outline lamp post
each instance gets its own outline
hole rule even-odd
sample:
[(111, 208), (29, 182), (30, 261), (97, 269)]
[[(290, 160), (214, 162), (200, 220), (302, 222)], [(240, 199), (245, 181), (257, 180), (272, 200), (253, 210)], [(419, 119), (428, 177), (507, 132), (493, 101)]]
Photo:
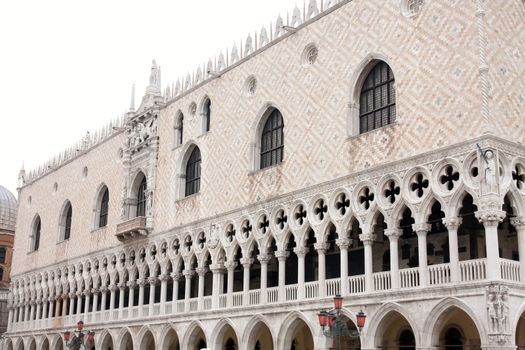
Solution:
[(328, 337), (334, 338), (337, 350), (341, 349), (341, 337), (356, 338), (360, 336), (362, 328), (364, 327), (366, 319), (366, 315), (362, 310), (356, 315), (357, 321), (357, 326), (358, 330), (349, 330), (346, 323), (341, 316), (341, 311), (343, 302), (343, 298), (339, 295), (334, 296), (334, 309), (327, 311), (321, 311), (318, 315), (320, 325), (323, 330), (323, 334)]
[(70, 332), (68, 331), (64, 332), (64, 339), (66, 343), (66, 347), (73, 350), (80, 350), (81, 348), (88, 349), (92, 349), (94, 346), (94, 339), (95, 331), (87, 331), (86, 335), (83, 331), (84, 324), (81, 320), (77, 322), (77, 331)]

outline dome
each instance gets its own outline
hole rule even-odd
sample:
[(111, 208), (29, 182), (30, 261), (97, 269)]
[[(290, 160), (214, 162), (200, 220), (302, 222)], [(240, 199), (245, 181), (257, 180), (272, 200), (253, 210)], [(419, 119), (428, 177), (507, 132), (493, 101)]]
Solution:
[(16, 222), (17, 210), (17, 203), (16, 199), (12, 193), (4, 187), (0, 185), (0, 230), (5, 230), (14, 231)]

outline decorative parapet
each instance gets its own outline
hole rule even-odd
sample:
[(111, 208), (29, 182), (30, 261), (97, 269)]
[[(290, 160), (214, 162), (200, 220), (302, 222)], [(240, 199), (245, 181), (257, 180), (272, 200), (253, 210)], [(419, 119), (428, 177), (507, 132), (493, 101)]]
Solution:
[(115, 134), (120, 133), (122, 128), (126, 125), (127, 119), (125, 115), (124, 115), (113, 120), (99, 130), (93, 133), (87, 132), (85, 136), (79, 141), (63, 151), (35, 169), (26, 174), (21, 172), (19, 179), (19, 187), (29, 184), (41, 177), (55, 170), (66, 163), (83, 154), (100, 144)]
[(296, 5), (291, 15), (288, 12), (285, 20), (279, 15), (275, 22), (270, 22), (269, 27), (263, 26), (259, 32), (251, 33), (244, 39), (240, 39), (239, 44), (234, 43), (232, 48), (219, 53), (219, 55), (198, 67), (192, 73), (187, 73), (185, 77), (180, 77), (177, 81), (170, 84), (164, 89), (163, 94), (164, 101), (167, 103), (182, 96), (195, 87), (209, 79), (219, 77), (227, 70), (247, 59), (260, 50), (270, 46), (286, 35), (294, 33), (306, 22), (314, 21), (327, 13), (337, 4), (350, 2), (348, 0), (305, 0), (301, 9)]
[(137, 217), (121, 223), (117, 225), (116, 236), (120, 241), (124, 241), (130, 239), (140, 236), (146, 236), (149, 231), (146, 225), (146, 217)]

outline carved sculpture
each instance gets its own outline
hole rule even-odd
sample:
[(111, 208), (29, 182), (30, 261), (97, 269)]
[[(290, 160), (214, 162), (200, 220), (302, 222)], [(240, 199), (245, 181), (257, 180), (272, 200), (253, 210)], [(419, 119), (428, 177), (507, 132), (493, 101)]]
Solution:
[(479, 161), (481, 172), (481, 195), (492, 194), (499, 194), (498, 185), (498, 178), (497, 157), (495, 151), (491, 149), (483, 150), (480, 149), (478, 153), (479, 155)]
[(509, 304), (508, 306), (508, 288), (503, 286), (496, 285), (492, 285), (487, 288), (487, 311), (489, 320), (489, 328), (491, 333), (508, 333)]

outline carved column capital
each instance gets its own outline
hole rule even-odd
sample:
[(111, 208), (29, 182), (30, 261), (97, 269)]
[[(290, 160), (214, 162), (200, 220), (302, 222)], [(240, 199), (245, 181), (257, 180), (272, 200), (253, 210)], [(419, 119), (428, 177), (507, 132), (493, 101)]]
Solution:
[(330, 245), (331, 244), (327, 243), (322, 242), (320, 243), (315, 243), (314, 246), (315, 250), (319, 253), (317, 254), (325, 254), (328, 249), (329, 249)]
[(525, 228), (525, 217), (521, 216), (522, 217), (515, 217), (510, 219), (510, 223), (518, 230), (524, 230)]
[(424, 222), (425, 223), (420, 223), (412, 224), (412, 230), (416, 232), (418, 236), (421, 235), (426, 235), (431, 229), (431, 224)]
[(279, 250), (275, 252), (275, 257), (280, 261), (284, 261), (288, 258), (290, 253), (288, 251), (284, 250)]
[[(345, 237), (341, 238), (336, 239), (336, 243), (339, 248), (345, 250), (347, 250), (351, 244), (351, 240), (349, 238)], [(328, 247), (330, 246), (328, 245), (330, 244), (326, 243)]]
[(183, 272), (183, 276), (184, 275), (186, 279), (191, 279), (192, 277), (195, 273), (195, 271), (191, 270), (184, 270)]
[(195, 271), (198, 275), (199, 276), (204, 276), (208, 270), (208, 268), (204, 267), (197, 267), (195, 270)]
[(393, 229), (387, 229), (383, 232), (386, 234), (384, 235), (388, 237), (390, 241), (397, 240), (402, 236), (403, 232), (401, 229), (395, 228)]
[(486, 227), (493, 227), (498, 225), (506, 216), (506, 212), (501, 210), (489, 209), (487, 210), (478, 210), (475, 214), (476, 218)]
[(157, 277), (152, 276), (148, 278), (148, 283), (151, 285), (155, 285), (157, 283), (158, 279)]
[(262, 264), (260, 265), (267, 264), (271, 260), (272, 256), (268, 254), (259, 254), (257, 257), (258, 261)]
[(295, 247), (294, 249), (294, 253), (296, 254), (298, 258), (304, 258), (309, 251), (310, 250), (306, 247)]
[(127, 285), (126, 282), (121, 282), (117, 285), (118, 287), (118, 289), (123, 290), (125, 289)]
[(161, 274), (158, 279), (162, 282), (168, 281), (169, 277), (168, 274)]
[(138, 283), (139, 287), (146, 287), (144, 286), (148, 283), (146, 279), (144, 278), (140, 278), (142, 279), (137, 280), (137, 285)]
[(224, 264), (228, 271), (229, 270), (234, 270), (236, 268), (237, 264), (236, 262), (232, 261), (226, 261), (225, 264)]
[(173, 272), (175, 273), (171, 273), (171, 276), (174, 281), (176, 281), (180, 280), (183, 276), (183, 274), (179, 272)]
[(244, 268), (251, 268), (249, 267), (253, 264), (254, 260), (253, 258), (241, 258), (240, 260), (241, 266), (242, 264)]
[(108, 286), (103, 285), (103, 286), (100, 287), (100, 292), (105, 293), (109, 290)]
[(360, 240), (362, 241), (364, 245), (371, 245), (376, 239), (376, 235), (374, 234), (368, 233), (364, 233), (359, 235)]
[(118, 290), (118, 286), (115, 284), (111, 284), (108, 289), (112, 292), (116, 292)]
[(83, 291), (81, 290), (77, 290), (75, 294), (76, 294), (77, 298), (81, 298), (83, 295)]
[(222, 264), (211, 264), (209, 267), (212, 272), (215, 273), (222, 273), (224, 269), (224, 265)]
[(70, 297), (68, 298), (72, 299), (76, 297), (76, 293), (75, 292), (71, 292), (66, 295), (64, 295), (63, 298), (64, 300), (66, 297)]
[(461, 217), (447, 217), (442, 219), (443, 225), (449, 230), (457, 230), (460, 226), (462, 224), (463, 220)]
[(83, 292), (84, 296), (86, 296), (86, 297), (91, 295), (92, 293), (93, 292), (89, 289), (85, 289)]

